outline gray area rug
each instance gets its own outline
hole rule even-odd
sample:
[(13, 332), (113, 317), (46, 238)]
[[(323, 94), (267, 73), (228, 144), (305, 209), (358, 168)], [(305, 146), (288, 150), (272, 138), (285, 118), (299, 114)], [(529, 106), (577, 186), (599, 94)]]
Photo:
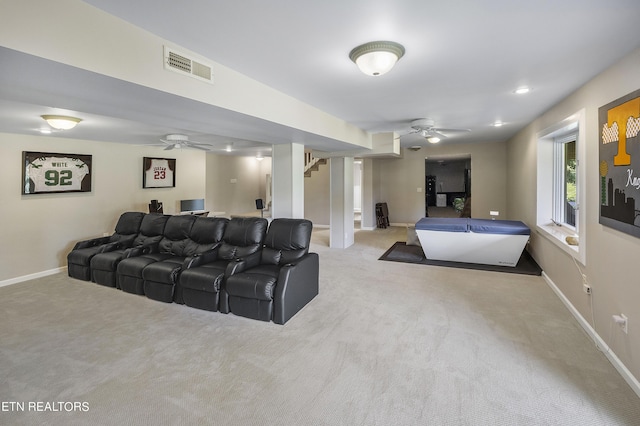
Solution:
[(427, 259), (422, 249), (419, 245), (411, 245), (401, 241), (393, 244), (378, 260), (382, 260), (438, 266), (457, 268), (482, 270), (509, 273), (532, 275), (542, 275), (542, 269), (526, 250), (524, 250), (518, 262), (515, 267), (479, 264), (475, 263), (467, 263)]
[[(312, 249), (320, 254), (320, 295), (284, 326), (159, 302), (59, 274), (0, 288), (0, 402), (40, 403), (41, 411), (0, 410), (0, 425), (147, 425), (151, 424), (278, 425), (640, 425), (640, 400), (594, 345), (541, 277), (378, 261), (380, 254), (406, 233), (405, 227), (357, 232), (355, 245), (345, 250), (328, 248), (328, 230), (314, 231)], [(55, 402), (86, 404), (87, 411), (52, 411)]]

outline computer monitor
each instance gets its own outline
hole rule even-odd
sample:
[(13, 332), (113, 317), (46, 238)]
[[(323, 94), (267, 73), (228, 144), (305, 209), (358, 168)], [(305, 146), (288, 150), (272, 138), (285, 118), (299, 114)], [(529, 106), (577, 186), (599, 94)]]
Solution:
[(193, 199), (191, 200), (181, 200), (180, 203), (180, 208), (181, 212), (190, 211), (203, 211), (204, 209), (204, 199)]

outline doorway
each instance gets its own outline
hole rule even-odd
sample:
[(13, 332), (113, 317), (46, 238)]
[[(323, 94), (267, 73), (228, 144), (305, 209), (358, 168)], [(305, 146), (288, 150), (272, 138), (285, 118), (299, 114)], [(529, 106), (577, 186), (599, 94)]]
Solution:
[(425, 158), (425, 217), (470, 217), (471, 193), (471, 154), (454, 155), (432, 156)]
[(363, 172), (362, 167), (362, 160), (357, 158), (354, 162), (354, 168), (353, 166), (354, 174), (354, 225), (355, 229), (360, 229), (362, 221), (362, 176)]

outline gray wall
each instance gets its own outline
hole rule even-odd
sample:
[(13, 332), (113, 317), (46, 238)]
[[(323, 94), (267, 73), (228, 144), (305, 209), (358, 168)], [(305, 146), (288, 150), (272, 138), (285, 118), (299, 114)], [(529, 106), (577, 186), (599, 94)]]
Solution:
[[(640, 267), (637, 257), (640, 252), (640, 239), (628, 235), (599, 224), (599, 150), (598, 108), (614, 100), (640, 88), (640, 50), (636, 50), (622, 61), (599, 75), (573, 94), (549, 110), (508, 142), (508, 207), (511, 215), (523, 220), (531, 227), (536, 227), (536, 201), (537, 133), (584, 108), (586, 112), (586, 175), (586, 200), (581, 201), (581, 207), (586, 210), (586, 263), (583, 267), (587, 279), (592, 288), (593, 295), (589, 296), (582, 292), (582, 276), (570, 256), (539, 234), (533, 232), (531, 246), (534, 256), (545, 272), (562, 293), (605, 341), (636, 378), (640, 377)], [(629, 319), (628, 336), (612, 325), (612, 315), (625, 313)]]

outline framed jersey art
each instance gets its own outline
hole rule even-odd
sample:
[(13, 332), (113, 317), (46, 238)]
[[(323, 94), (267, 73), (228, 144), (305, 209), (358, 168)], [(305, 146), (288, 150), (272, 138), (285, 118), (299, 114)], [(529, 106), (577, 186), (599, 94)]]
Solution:
[(23, 151), (22, 172), (22, 194), (56, 193), (69, 192), (91, 192), (91, 175), (92, 155), (87, 155), (35, 152)]
[(600, 161), (599, 165), (600, 181), (600, 212), (599, 223), (640, 238), (640, 89), (599, 108), (599, 151)]
[(175, 175), (176, 159), (157, 158), (143, 157), (143, 188), (156, 188), (175, 187)]

